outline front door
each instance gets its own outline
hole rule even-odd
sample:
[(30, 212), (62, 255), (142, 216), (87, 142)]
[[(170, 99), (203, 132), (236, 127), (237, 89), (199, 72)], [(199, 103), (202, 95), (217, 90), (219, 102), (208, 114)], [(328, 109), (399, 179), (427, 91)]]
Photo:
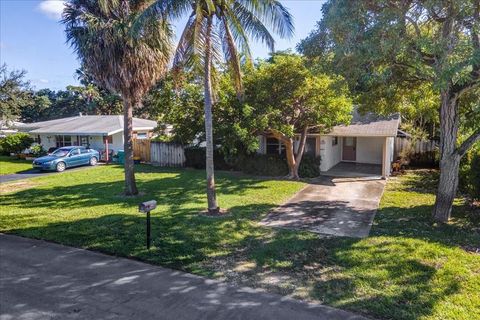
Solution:
[(341, 160), (348, 161), (356, 161), (356, 137), (344, 137), (343, 140), (343, 159)]

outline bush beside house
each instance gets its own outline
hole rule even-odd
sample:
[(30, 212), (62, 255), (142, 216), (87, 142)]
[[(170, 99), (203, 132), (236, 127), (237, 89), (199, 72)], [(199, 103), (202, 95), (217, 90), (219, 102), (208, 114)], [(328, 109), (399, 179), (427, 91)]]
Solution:
[[(219, 150), (215, 150), (214, 155), (215, 169), (220, 170), (227, 170), (240, 171), (248, 174), (264, 176), (286, 176), (289, 172), (288, 165), (285, 156), (277, 155), (253, 154), (241, 154), (227, 161), (225, 156)], [(308, 155), (304, 155), (299, 170), (299, 175), (303, 178), (312, 178), (320, 175), (320, 158)], [(192, 147), (185, 149), (186, 162), (185, 165), (196, 169), (205, 169), (205, 148)]]
[(27, 149), (33, 144), (34, 140), (29, 134), (25, 133), (18, 133), (7, 136), (0, 141), (0, 148), (2, 153), (7, 155), (14, 154), (18, 154)]
[(461, 163), (460, 174), (460, 178), (459, 185), (461, 192), (465, 193), (470, 197), (475, 200), (480, 200), (480, 146), (476, 147), (478, 148), (473, 148), (464, 156)]

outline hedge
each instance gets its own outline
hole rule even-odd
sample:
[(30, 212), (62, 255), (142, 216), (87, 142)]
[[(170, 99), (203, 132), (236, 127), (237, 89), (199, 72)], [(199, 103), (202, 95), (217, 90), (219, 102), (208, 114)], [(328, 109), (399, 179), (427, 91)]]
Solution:
[[(286, 157), (279, 155), (252, 154), (246, 155), (239, 155), (233, 159), (226, 161), (224, 156), (219, 150), (215, 150), (214, 155), (214, 159), (215, 169), (220, 170), (230, 170), (241, 171), (248, 174), (266, 176), (285, 176), (289, 172)], [(309, 155), (304, 155), (299, 170), (299, 177), (308, 178), (316, 177), (320, 175), (319, 164), (320, 166), (320, 159)], [(205, 169), (205, 148), (185, 148), (186, 166), (198, 169)]]

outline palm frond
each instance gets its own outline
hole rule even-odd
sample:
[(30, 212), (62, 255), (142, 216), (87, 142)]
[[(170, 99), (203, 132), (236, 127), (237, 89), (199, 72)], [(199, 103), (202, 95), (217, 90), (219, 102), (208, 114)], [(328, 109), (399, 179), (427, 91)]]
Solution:
[(236, 44), (232, 34), (227, 20), (225, 16), (222, 19), (222, 33), (223, 51), (225, 55), (225, 61), (229, 64), (234, 82), (235, 88), (240, 97), (243, 91), (242, 82), (242, 75), (240, 61), (236, 46)]

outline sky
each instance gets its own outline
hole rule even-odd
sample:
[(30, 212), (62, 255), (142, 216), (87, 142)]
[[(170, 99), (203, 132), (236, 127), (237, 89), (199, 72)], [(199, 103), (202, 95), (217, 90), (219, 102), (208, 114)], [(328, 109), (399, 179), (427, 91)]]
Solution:
[[(63, 25), (59, 21), (63, 6), (63, 0), (0, 0), (0, 64), (7, 64), (8, 70), (24, 70), (28, 73), (26, 77), (36, 89), (47, 88), (54, 90), (64, 89), (68, 85), (74, 85), (78, 83), (74, 76), (75, 70), (80, 66), (75, 54), (66, 42)], [(276, 50), (295, 49), (296, 44), (313, 30), (317, 22), (321, 17), (321, 7), (325, 0), (280, 0), (288, 8), (294, 19), (295, 29), (295, 35), (290, 39), (281, 39), (276, 36)], [(252, 43), (251, 47), (253, 58), (267, 58), (269, 53), (262, 43)], [(175, 23), (176, 34), (180, 33), (184, 26), (186, 17)]]

